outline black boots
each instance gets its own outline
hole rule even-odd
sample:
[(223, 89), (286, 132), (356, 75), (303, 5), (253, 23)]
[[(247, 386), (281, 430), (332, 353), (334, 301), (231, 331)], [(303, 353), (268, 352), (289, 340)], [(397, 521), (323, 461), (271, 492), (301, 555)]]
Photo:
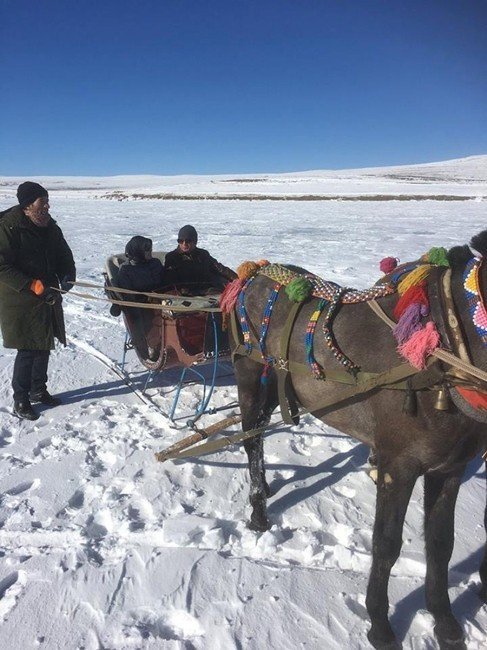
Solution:
[(29, 400), (23, 401), (14, 401), (14, 414), (23, 419), (32, 420), (36, 420), (39, 418), (39, 414), (33, 409)]
[(53, 396), (45, 389), (31, 395), (29, 399), (14, 400), (14, 414), (23, 419), (32, 420), (36, 420), (39, 418), (39, 414), (32, 408), (31, 401), (53, 407), (61, 404), (61, 400)]
[(60, 405), (62, 403), (60, 399), (53, 396), (45, 389), (44, 390), (31, 394), (30, 399), (33, 402), (37, 403), (41, 403), (45, 405), (52, 406), (52, 407)]

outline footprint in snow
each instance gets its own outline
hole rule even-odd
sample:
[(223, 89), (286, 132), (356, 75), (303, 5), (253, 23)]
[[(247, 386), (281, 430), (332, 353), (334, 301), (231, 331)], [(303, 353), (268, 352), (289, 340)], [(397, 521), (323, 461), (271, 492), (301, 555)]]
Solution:
[(12, 444), (13, 440), (13, 434), (6, 427), (2, 427), (0, 431), (0, 448), (2, 448)]
[(45, 448), (49, 447), (51, 444), (52, 439), (53, 438), (49, 437), (39, 441), (39, 442), (36, 446), (33, 451), (34, 456), (39, 456)]
[(146, 525), (144, 521), (140, 511), (137, 507), (130, 504), (128, 508), (128, 518), (130, 519), (130, 523), (129, 528), (131, 532), (134, 532), (144, 530)]
[(359, 600), (364, 600), (364, 595), (350, 595), (342, 593), (340, 595), (343, 599), (348, 608), (358, 617), (368, 621), (368, 614), (364, 603), (359, 602)]
[(37, 478), (33, 481), (29, 481), (23, 482), (5, 491), (5, 494), (11, 496), (15, 496), (27, 491), (38, 488), (42, 482)]
[(193, 475), (197, 478), (205, 478), (211, 475), (212, 473), (212, 469), (202, 464), (194, 464), (193, 469)]
[(301, 437), (301, 439), (291, 441), (290, 446), (293, 452), (300, 455), (305, 456), (310, 456), (311, 452), (308, 447), (305, 441)]
[(98, 450), (95, 445), (91, 445), (88, 449), (86, 453), (85, 459), (85, 463), (90, 466), (90, 475), (95, 478), (100, 476), (106, 469), (104, 464), (98, 456)]
[(188, 640), (192, 638), (200, 637), (204, 636), (205, 632), (198, 620), (185, 610), (169, 610), (162, 613), (157, 613), (146, 608), (141, 608), (133, 613), (132, 611), (130, 624), (137, 629), (143, 638), (148, 639), (152, 637), (167, 640)]
[(81, 489), (77, 489), (68, 501), (67, 505), (58, 512), (56, 516), (63, 518), (68, 516), (74, 514), (73, 510), (74, 511), (81, 509), (84, 505), (85, 497), (84, 491)]
[(96, 540), (100, 540), (113, 531), (114, 526), (111, 514), (108, 508), (103, 508), (88, 517), (84, 531), (84, 534), (88, 537)]
[(27, 582), (27, 574), (23, 571), (16, 571), (0, 581), (0, 620), (4, 621), (15, 606), (23, 592)]
[(29, 466), (33, 464), (33, 461), (15, 456), (9, 453), (4, 453), (1, 458), (9, 463), (12, 469), (18, 469), (18, 468), (22, 469)]
[(145, 529), (147, 524), (154, 520), (155, 518), (152, 506), (148, 500), (141, 498), (130, 502), (127, 513), (130, 521), (131, 522), (129, 528), (133, 532)]

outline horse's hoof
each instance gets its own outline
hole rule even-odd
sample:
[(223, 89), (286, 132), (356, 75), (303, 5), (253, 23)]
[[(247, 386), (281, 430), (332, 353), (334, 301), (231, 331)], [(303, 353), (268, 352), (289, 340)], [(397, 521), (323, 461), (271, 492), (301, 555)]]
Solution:
[(251, 519), (248, 523), (247, 525), (249, 529), (258, 532), (264, 532), (270, 529), (270, 524), (268, 520), (267, 519), (263, 520), (257, 519)]
[(395, 637), (391, 630), (386, 632), (383, 629), (380, 633), (373, 628), (367, 633), (367, 637), (372, 646), (377, 650), (402, 650), (402, 645)]
[(456, 641), (446, 640), (441, 640), (437, 638), (439, 650), (467, 650), (467, 646), (463, 640)]
[(464, 635), (463, 630), (454, 617), (448, 617), (436, 623), (434, 629), (435, 635), (437, 639), (440, 650), (466, 650), (466, 646), (464, 640)]

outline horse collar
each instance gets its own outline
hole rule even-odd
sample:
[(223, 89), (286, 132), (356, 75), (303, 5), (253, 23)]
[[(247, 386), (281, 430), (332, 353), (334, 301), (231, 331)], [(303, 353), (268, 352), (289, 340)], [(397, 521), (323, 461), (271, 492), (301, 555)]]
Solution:
[(481, 289), (480, 274), (484, 264), (484, 259), (473, 258), (467, 263), (464, 274), (464, 287), (471, 318), (476, 330), (484, 345), (487, 346), (487, 313)]

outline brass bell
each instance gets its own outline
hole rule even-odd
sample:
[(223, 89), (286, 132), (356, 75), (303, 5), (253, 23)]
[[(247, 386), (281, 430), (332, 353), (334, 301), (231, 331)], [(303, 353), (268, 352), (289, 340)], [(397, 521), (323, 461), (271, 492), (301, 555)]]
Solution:
[(438, 392), (436, 400), (434, 406), (435, 409), (441, 411), (445, 411), (449, 410), (450, 406), (450, 399), (447, 391), (445, 387), (442, 387)]

